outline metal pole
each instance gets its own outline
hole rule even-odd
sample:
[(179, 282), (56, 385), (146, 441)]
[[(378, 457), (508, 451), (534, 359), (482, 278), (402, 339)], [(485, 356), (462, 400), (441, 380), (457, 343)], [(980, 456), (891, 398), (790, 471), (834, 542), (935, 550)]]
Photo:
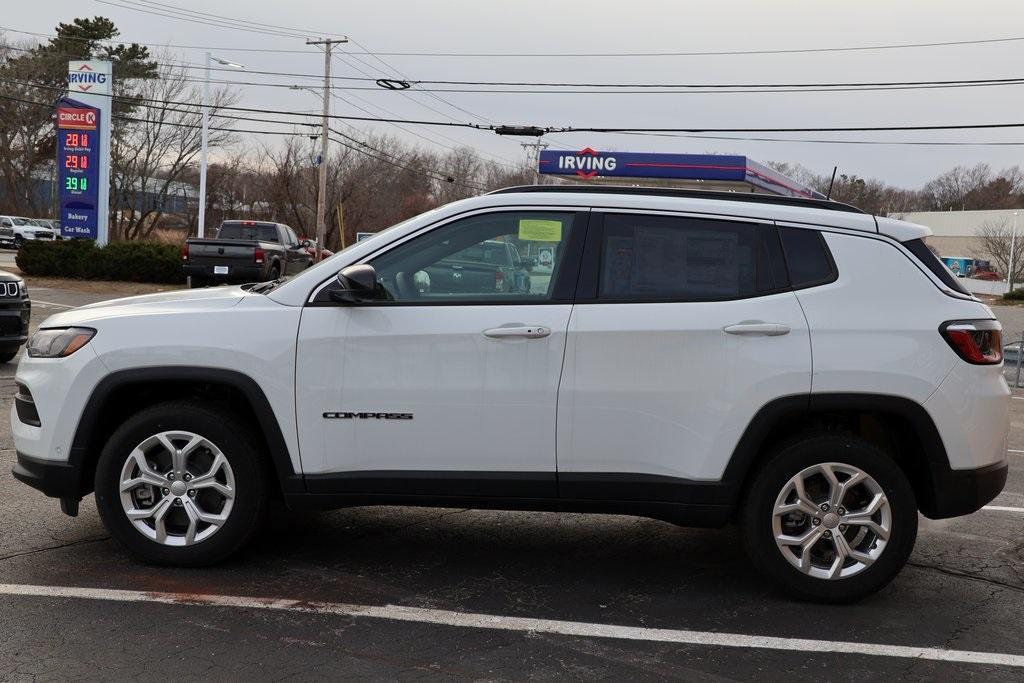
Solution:
[(322, 260), (322, 253), (326, 236), (326, 202), (328, 150), (329, 146), (330, 82), (331, 57), (333, 44), (347, 42), (347, 39), (325, 39), (318, 41), (306, 41), (306, 45), (324, 45), (325, 51), (323, 98), (321, 143), (321, 150), (319, 164), (318, 191), (316, 216), (317, 236), (316, 261)]
[(1022, 366), (1022, 352), (1024, 352), (1024, 333), (1022, 333), (1022, 337), (1017, 352), (1017, 360), (1016, 377), (1014, 385), (1015, 389), (1020, 387), (1021, 370)]
[(205, 73), (203, 93), (200, 170), (199, 197), (197, 234), (200, 239), (204, 236), (206, 201), (206, 189), (208, 149), (209, 104), (210, 94), (210, 64), (212, 57), (210, 52), (206, 52)]
[(1015, 260), (1015, 242), (1017, 226), (1017, 218), (1018, 212), (1013, 212), (1013, 224), (1011, 236), (1011, 240), (1009, 260), (1009, 271), (1007, 275), (1008, 293), (1013, 291)]

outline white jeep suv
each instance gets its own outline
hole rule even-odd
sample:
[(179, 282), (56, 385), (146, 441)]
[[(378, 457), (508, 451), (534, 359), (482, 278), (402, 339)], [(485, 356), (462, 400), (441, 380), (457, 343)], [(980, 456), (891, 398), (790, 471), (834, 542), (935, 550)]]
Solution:
[[(80, 499), (92, 491), (111, 536), (143, 560), (162, 564), (199, 565), (223, 560), (253, 535), (272, 498), (293, 507), (322, 509), (377, 504), (614, 513), (647, 516), (685, 525), (739, 524), (752, 562), (795, 595), (837, 602), (870, 594), (890, 581), (907, 560), (915, 541), (919, 513), (941, 519), (974, 512), (1000, 493), (1007, 475), (1008, 388), (1001, 373), (1000, 326), (990, 309), (972, 297), (926, 247), (927, 227), (868, 215), (838, 203), (767, 196), (634, 188), (542, 186), (508, 189), (441, 207), (386, 230), (283, 282), (167, 293), (104, 302), (53, 315), (32, 338), (16, 375), (18, 392), (11, 418), (17, 451), (15, 477), (55, 498), (74, 516)], [(524, 263), (530, 287), (504, 288), (500, 279), (461, 274), (462, 256), (495, 239), (513, 246)]]

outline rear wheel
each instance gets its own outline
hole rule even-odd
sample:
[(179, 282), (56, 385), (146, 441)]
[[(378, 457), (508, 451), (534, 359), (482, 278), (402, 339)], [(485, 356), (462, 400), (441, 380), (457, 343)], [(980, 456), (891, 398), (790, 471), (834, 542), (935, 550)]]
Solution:
[(278, 265), (271, 266), (268, 276), (268, 280), (271, 281), (278, 279), (280, 276), (280, 269)]
[(97, 467), (95, 485), (97, 506), (107, 529), (126, 549), (149, 563), (185, 566), (200, 566), (219, 562), (242, 546), (255, 532), (265, 512), (267, 479), (259, 444), (247, 426), (211, 406), (172, 402), (150, 407), (129, 418), (107, 441)]
[(798, 597), (826, 602), (849, 602), (874, 593), (893, 579), (907, 561), (917, 534), (917, 508), (913, 491), (905, 475), (887, 453), (865, 441), (849, 435), (808, 434), (783, 444), (759, 471), (750, 487), (742, 517), (743, 533), (747, 552), (757, 567), (780, 583), (783, 588)]

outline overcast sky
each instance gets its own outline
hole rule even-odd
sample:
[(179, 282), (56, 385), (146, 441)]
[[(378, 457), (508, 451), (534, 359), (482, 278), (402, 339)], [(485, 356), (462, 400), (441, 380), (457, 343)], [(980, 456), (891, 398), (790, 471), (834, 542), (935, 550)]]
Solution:
[[(856, 3), (786, 0), (774, 1), (691, 2), (680, 0), (517, 0), (513, 2), (445, 0), (386, 0), (335, 2), (320, 0), (160, 0), (166, 13), (173, 6), (278, 26), (345, 34), (370, 50), (396, 52), (608, 53), (674, 51), (698, 52), (859, 46), (1024, 37), (1024, 2), (1008, 0), (990, 2), (862, 0)], [(339, 91), (351, 104), (333, 103), (334, 113), (364, 114), (356, 106), (379, 113), (386, 109), (405, 118), (567, 126), (656, 127), (786, 127), (1024, 122), (1024, 84), (992, 87), (878, 92), (612, 95), (469, 93), (406, 96), (388, 91)], [(1011, 78), (1024, 76), (1024, 40), (991, 44), (855, 52), (755, 55), (589, 58), (565, 57), (384, 57), (391, 69), (367, 54), (334, 63), (335, 75), (403, 75), (409, 79), (694, 83), (798, 83)], [(575, 133), (546, 136), (552, 148), (744, 154), (756, 159), (798, 162), (824, 174), (837, 164), (842, 172), (881, 178), (895, 185), (914, 187), (953, 165), (987, 162), (997, 169), (1024, 162), (1024, 147), (913, 147), (742, 141)], [(90, 0), (7, 1), (0, 24), (6, 28), (50, 33), (58, 22), (81, 16), (108, 15), (121, 28), (123, 40), (162, 45), (213, 46), (216, 56), (244, 64), (247, 70), (323, 74), (323, 53), (245, 52), (237, 48), (307, 50), (300, 38), (268, 36), (155, 16)], [(939, 132), (774, 135), (770, 136), (881, 141), (1024, 141), (1024, 129)], [(444, 145), (467, 144), (505, 161), (523, 159), (519, 141), (476, 130), (410, 128)], [(309, 92), (239, 85), (243, 106), (312, 111), (319, 107), (319, 97)], [(236, 80), (317, 85), (318, 80), (237, 73), (227, 74)], [(204, 50), (169, 48), (180, 60), (201, 65)], [(380, 128), (425, 146), (440, 146), (387, 126)], [(26, 38), (8, 30), (8, 39)], [(340, 49), (360, 50), (352, 43)]]

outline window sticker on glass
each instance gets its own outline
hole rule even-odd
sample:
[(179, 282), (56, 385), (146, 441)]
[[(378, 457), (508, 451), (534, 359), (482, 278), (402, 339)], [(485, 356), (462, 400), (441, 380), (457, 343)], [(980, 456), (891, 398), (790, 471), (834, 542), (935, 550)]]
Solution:
[(518, 239), (524, 241), (561, 242), (562, 226), (561, 221), (544, 219), (520, 219)]

